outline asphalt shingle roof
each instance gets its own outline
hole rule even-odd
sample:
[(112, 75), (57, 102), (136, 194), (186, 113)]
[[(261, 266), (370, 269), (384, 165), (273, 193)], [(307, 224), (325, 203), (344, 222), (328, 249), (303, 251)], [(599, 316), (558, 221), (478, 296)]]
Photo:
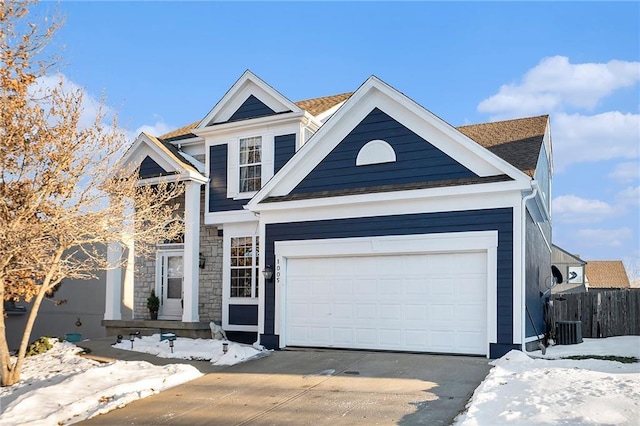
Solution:
[(587, 261), (585, 268), (585, 274), (590, 288), (630, 288), (630, 282), (622, 261)]
[(307, 111), (312, 115), (316, 116), (326, 111), (349, 98), (354, 92), (346, 92), (346, 93), (311, 99), (299, 101), (294, 103), (299, 107)]
[[(322, 113), (326, 111), (349, 98), (354, 92), (348, 92), (340, 94), (323, 97), (304, 100), (296, 102), (294, 103), (299, 107), (307, 111), (314, 116)], [(174, 130), (158, 137), (160, 139), (168, 141), (188, 138), (197, 136), (190, 132), (198, 125), (200, 121), (196, 121)]]
[(462, 126), (455, 128), (479, 144), (533, 178), (549, 115), (540, 116)]

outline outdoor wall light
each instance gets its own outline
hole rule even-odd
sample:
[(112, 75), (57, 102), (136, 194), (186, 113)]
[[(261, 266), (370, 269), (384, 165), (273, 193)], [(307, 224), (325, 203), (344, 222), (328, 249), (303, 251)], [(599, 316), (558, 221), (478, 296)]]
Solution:
[(199, 267), (200, 269), (204, 269), (205, 268), (206, 260), (205, 256), (201, 253), (199, 253)]
[(273, 276), (273, 270), (271, 266), (270, 265), (266, 265), (265, 269), (263, 271), (263, 275), (266, 281), (271, 280), (271, 279)]
[(226, 354), (228, 351), (228, 343), (224, 342), (222, 344), (223, 353)]

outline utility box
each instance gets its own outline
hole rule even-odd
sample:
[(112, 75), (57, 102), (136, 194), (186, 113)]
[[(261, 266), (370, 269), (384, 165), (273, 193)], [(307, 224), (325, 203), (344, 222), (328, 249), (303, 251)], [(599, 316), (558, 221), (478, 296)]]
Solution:
[(556, 336), (557, 344), (561, 345), (565, 345), (578, 344), (583, 342), (582, 333), (582, 323), (579, 321), (556, 321)]

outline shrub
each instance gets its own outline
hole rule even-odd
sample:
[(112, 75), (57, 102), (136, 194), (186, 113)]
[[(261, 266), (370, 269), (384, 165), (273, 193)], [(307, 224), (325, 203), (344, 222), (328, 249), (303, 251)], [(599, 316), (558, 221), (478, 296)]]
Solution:
[(27, 349), (26, 356), (31, 356), (41, 354), (46, 352), (51, 349), (53, 345), (48, 337), (43, 336), (33, 342), (29, 345)]

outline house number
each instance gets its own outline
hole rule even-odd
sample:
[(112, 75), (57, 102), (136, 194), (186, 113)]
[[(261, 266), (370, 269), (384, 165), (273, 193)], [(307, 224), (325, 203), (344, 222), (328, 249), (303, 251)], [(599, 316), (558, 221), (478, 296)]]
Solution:
[(279, 284), (280, 284), (281, 271), (280, 258), (277, 258), (276, 261), (276, 283)]

